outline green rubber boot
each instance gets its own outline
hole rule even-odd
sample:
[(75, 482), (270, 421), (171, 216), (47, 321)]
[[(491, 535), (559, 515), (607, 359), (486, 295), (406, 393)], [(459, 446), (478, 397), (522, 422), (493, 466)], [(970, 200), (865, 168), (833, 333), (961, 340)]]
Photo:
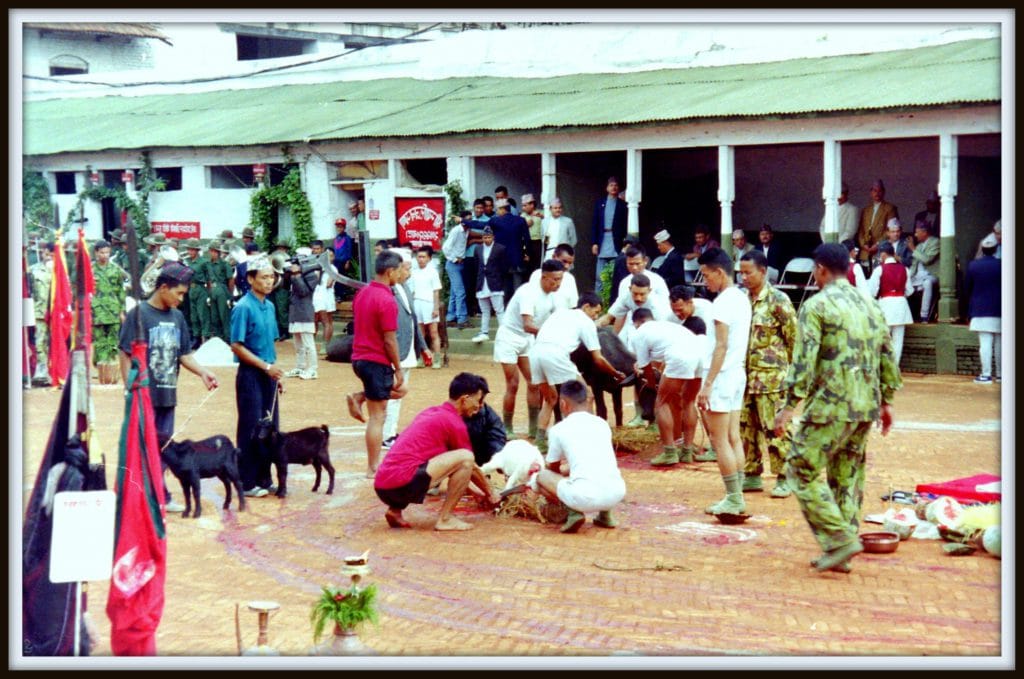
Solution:
[(678, 463), (680, 459), (679, 450), (673, 446), (665, 446), (663, 452), (651, 459), (650, 464), (653, 466), (670, 466)]

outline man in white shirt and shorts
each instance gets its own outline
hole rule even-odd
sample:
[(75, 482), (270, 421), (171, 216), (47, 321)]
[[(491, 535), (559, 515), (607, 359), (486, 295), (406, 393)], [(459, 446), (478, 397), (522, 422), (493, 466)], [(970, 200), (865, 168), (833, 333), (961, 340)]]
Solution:
[(587, 385), (578, 380), (571, 380), (561, 385), (559, 392), (560, 407), (566, 417), (551, 428), (548, 451), (546, 457), (547, 467), (530, 478), (529, 486), (551, 501), (561, 501), (570, 511), (561, 531), (565, 533), (576, 533), (586, 521), (586, 512), (598, 512), (593, 524), (606, 528), (615, 528), (617, 523), (610, 511), (625, 498), (626, 487), (618, 467), (611, 439), (611, 431), (607, 422), (589, 412)]
[[(678, 285), (671, 288), (669, 298), (675, 321), (690, 328), (690, 319), (699, 319), (706, 333), (714, 333), (714, 322), (712, 314), (712, 304), (709, 300), (696, 296), (695, 288), (689, 285)], [(684, 389), (681, 405), (683, 426), (683, 442), (676, 440), (676, 445), (685, 448), (692, 448), (699, 416), (696, 406), (696, 398), (700, 387), (699, 383), (695, 390)], [(710, 355), (714, 345), (714, 338), (702, 333), (697, 334), (705, 344), (707, 358), (703, 365), (703, 372), (706, 373), (710, 365)], [(704, 452), (698, 453), (694, 450), (692, 459), (697, 462), (717, 461), (717, 457), (713, 448), (709, 445)]]
[[(430, 343), (433, 357), (440, 357), (440, 337), (438, 328), (440, 309), (440, 293), (442, 286), (437, 266), (432, 260), (433, 250), (428, 244), (417, 249), (415, 257), (416, 262), (412, 267), (409, 285), (413, 292), (413, 303), (415, 316), (425, 340)], [(440, 360), (433, 362), (432, 368), (437, 369), (442, 368)]]
[[(655, 416), (663, 449), (662, 453), (651, 460), (652, 466), (671, 466), (681, 461), (693, 462), (693, 452), (690, 446), (681, 451), (674, 443), (683, 435), (683, 421), (681, 415), (681, 403), (685, 391), (694, 400), (699, 391), (705, 366), (705, 346), (703, 340), (682, 325), (664, 320), (654, 320), (651, 310), (642, 307), (633, 312), (633, 321), (636, 331), (633, 341), (638, 377), (649, 384), (657, 384), (658, 392), (655, 407)], [(656, 376), (653, 363), (663, 364), (660, 381)]]
[[(556, 293), (559, 308), (566, 308), (571, 309), (577, 307), (579, 295), (577, 286), (574, 276), (571, 271), (575, 258), (575, 251), (572, 245), (564, 243), (554, 249), (552, 259), (560, 261), (565, 268), (561, 284)], [(542, 270), (538, 268), (532, 272), (529, 281), (531, 285), (539, 285)]]
[(581, 342), (592, 355), (596, 368), (614, 376), (617, 381), (623, 380), (626, 376), (614, 368), (601, 354), (595, 321), (601, 312), (600, 298), (594, 292), (584, 292), (580, 297), (578, 309), (561, 309), (552, 314), (537, 333), (536, 341), (528, 352), (532, 384), (539, 386), (543, 402), (539, 416), (538, 428), (535, 443), (542, 452), (546, 450), (548, 424), (557, 400), (557, 386), (580, 377), (577, 367), (569, 357)]
[(735, 286), (733, 276), (733, 263), (729, 255), (719, 248), (710, 248), (699, 257), (698, 261), (709, 291), (717, 294), (712, 304), (715, 344), (709, 369), (697, 398), (697, 406), (706, 412), (709, 433), (726, 490), (726, 497), (705, 509), (709, 514), (741, 514), (746, 510), (742, 490), (745, 461), (740, 434), (740, 416), (746, 384), (745, 360), (748, 344), (752, 312), (749, 298)]
[[(655, 293), (653, 287), (653, 277), (658, 274), (642, 271), (624, 279), (623, 283), (628, 283), (625, 293), (619, 295), (611, 306), (608, 313), (597, 322), (599, 327), (613, 322), (613, 327), (627, 349), (636, 353), (632, 343), (636, 330), (633, 323), (633, 314), (637, 309), (646, 308), (651, 310), (655, 320), (668, 321), (674, 318), (667, 294)], [(646, 424), (641, 414), (639, 391), (641, 386), (636, 385), (634, 401), (635, 414), (633, 419), (625, 425), (629, 427), (640, 427)]]
[(517, 289), (507, 305), (495, 336), (493, 358), (502, 366), (506, 389), (502, 404), (504, 425), (509, 438), (514, 435), (513, 422), (520, 373), (527, 382), (528, 430), (530, 438), (537, 436), (537, 421), (541, 408), (541, 393), (539, 388), (532, 383), (528, 354), (533, 342), (543, 323), (557, 308), (557, 293), (565, 276), (563, 264), (555, 259), (543, 262), (535, 284), (532, 279)]

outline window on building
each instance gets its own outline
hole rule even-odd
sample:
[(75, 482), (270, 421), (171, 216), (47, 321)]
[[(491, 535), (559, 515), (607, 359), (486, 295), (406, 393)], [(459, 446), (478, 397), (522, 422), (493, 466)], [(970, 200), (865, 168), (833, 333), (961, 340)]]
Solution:
[(268, 164), (268, 177), (270, 185), (275, 185), (280, 184), (291, 170), (292, 169), (297, 166), (293, 164), (289, 165), (281, 164)]
[(404, 161), (406, 171), (417, 183), (425, 185), (431, 184), (442, 185), (447, 184), (447, 161), (443, 158), (436, 159), (409, 159)]
[(49, 62), (49, 75), (54, 76), (85, 74), (89, 72), (89, 64), (83, 59), (72, 55), (64, 54), (52, 58)]
[(75, 172), (55, 172), (56, 186), (56, 194), (72, 195), (76, 193)]
[(258, 36), (236, 34), (237, 56), (238, 61), (265, 59), (316, 53), (316, 40)]
[(253, 174), (252, 163), (243, 165), (229, 165), (209, 166), (209, 187), (216, 189), (240, 189), (251, 188), (255, 185)]
[(164, 181), (165, 185), (164, 191), (178, 191), (182, 190), (182, 167), (172, 167), (170, 168), (153, 168), (158, 178)]

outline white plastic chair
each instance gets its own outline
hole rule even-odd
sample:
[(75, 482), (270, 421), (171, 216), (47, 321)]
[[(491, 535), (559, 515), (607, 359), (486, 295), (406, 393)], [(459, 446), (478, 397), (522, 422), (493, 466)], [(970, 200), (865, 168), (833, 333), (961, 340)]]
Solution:
[(790, 279), (796, 278), (798, 282), (791, 280), (788, 284), (803, 288), (800, 300), (801, 305), (806, 297), (809, 290), (815, 288), (813, 279), (814, 259), (807, 257), (798, 257), (789, 261), (779, 279), (779, 286), (786, 284), (788, 274)]

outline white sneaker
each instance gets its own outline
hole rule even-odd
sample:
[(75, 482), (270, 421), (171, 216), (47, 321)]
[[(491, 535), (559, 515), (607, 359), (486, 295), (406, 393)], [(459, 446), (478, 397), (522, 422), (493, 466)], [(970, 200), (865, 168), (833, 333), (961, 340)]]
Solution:
[(300, 378), (304, 380), (310, 380), (318, 378), (317, 372), (315, 370), (311, 371), (301, 372), (299, 375)]
[(481, 332), (476, 335), (472, 338), (472, 342), (477, 343), (483, 343), (489, 339), (489, 334)]
[(303, 371), (297, 368), (294, 368), (284, 373), (284, 377), (297, 377), (301, 376)]
[(186, 507), (182, 504), (173, 500), (166, 503), (164, 507), (166, 512), (183, 512)]

